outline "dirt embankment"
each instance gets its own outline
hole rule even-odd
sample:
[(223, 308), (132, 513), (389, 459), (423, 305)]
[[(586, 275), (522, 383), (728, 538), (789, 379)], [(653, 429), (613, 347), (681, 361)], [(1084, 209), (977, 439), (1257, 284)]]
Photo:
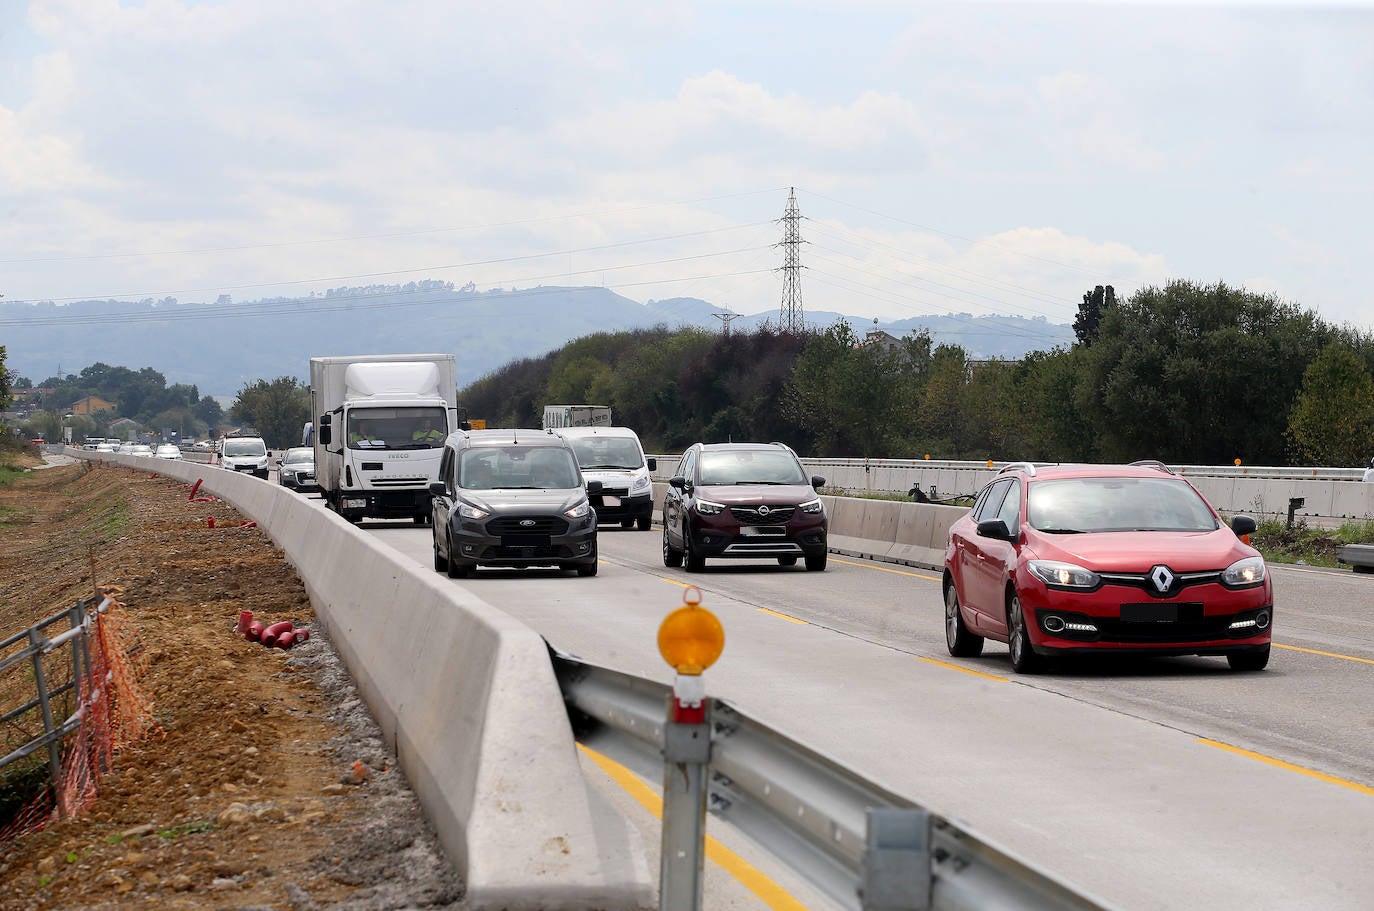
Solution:
[[(0, 492), (0, 637), (12, 634), (92, 593), (94, 583), (117, 586), (148, 662), (141, 683), (161, 732), (119, 752), (92, 809), (81, 818), (62, 820), (0, 847), (0, 908), (392, 909), (461, 907), (461, 889), (351, 682), (314, 619), (303, 585), (277, 549), (226, 502), (191, 503), (186, 486), (148, 471), (77, 464), (32, 472)], [(313, 638), (287, 652), (248, 642), (232, 632), (240, 610), (313, 628)]]

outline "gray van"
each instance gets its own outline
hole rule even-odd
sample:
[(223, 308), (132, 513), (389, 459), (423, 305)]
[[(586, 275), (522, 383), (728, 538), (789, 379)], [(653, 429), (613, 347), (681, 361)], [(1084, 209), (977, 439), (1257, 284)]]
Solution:
[(506, 567), (550, 566), (576, 570), (581, 577), (597, 574), (596, 514), (588, 497), (600, 494), (600, 482), (585, 483), (570, 443), (552, 431), (517, 429), (456, 431), (445, 440), (438, 481), (431, 484), (434, 568), (452, 578), (469, 577), (479, 566)]

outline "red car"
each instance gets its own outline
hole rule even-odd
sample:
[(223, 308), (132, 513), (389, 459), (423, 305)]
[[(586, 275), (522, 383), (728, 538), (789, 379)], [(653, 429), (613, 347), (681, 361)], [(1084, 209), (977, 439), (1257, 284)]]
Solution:
[(1241, 539), (1256, 529), (1254, 518), (1236, 515), (1228, 526), (1190, 483), (1157, 461), (1127, 465), (1035, 467), (1025, 462), (1008, 465), (982, 490), (970, 513), (950, 527), (943, 578), (947, 648), (956, 658), (981, 655), (985, 639), (1007, 642), (1014, 671), (1033, 673), (1050, 657), (1085, 653), (1128, 652), (1161, 655), (1225, 655), (1234, 670), (1259, 671), (1269, 662), (1274, 591), (1262, 556)]

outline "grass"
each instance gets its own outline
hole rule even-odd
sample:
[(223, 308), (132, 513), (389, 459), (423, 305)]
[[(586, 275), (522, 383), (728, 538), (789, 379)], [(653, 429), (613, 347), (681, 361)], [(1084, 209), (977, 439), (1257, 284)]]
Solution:
[(1325, 567), (1340, 567), (1336, 557), (1337, 549), (1345, 544), (1374, 542), (1374, 521), (1356, 521), (1346, 522), (1336, 529), (1314, 528), (1299, 520), (1290, 530), (1283, 520), (1273, 519), (1261, 522), (1255, 534), (1251, 535), (1251, 543), (1268, 562), (1302, 564)]

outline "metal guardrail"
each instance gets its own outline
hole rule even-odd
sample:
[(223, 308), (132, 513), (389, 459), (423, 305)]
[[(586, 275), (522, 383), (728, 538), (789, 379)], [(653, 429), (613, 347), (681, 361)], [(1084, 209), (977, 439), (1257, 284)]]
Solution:
[[(859, 911), (969, 911), (999, 907), (1033, 911), (1102, 909), (1108, 907), (951, 821), (869, 781), (838, 762), (775, 731), (723, 701), (713, 701), (709, 715), (710, 740), (704, 764), (709, 771), (706, 799), (710, 812), (731, 823), (844, 908)], [(682, 767), (680, 727), (667, 719), (672, 687), (586, 663), (551, 649), (555, 670), (576, 730), (603, 729), (618, 749), (633, 754), (640, 768), (668, 761)], [(692, 906), (672, 898), (666, 866), (660, 908)], [(669, 802), (665, 793), (664, 830), (689, 826), (691, 820), (669, 819)]]

